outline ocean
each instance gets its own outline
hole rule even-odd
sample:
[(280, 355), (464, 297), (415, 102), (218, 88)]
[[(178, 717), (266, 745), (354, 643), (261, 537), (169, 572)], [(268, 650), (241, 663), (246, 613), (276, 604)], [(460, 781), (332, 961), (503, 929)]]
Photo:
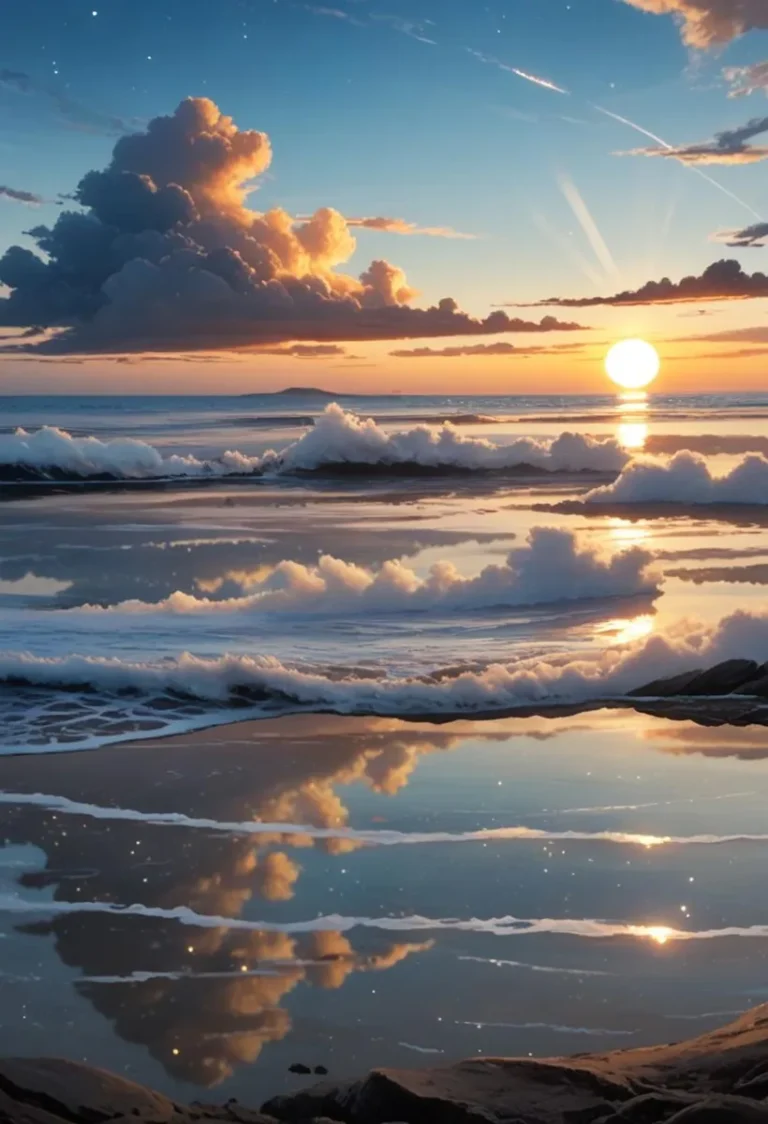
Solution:
[(475, 1055), (554, 1054), (688, 1037), (765, 998), (768, 909), (755, 891), (767, 848), (768, 738), (762, 725), (729, 726), (626, 709), (624, 694), (657, 678), (735, 658), (768, 660), (768, 436), (768, 395), (340, 398), (289, 394), (234, 397), (37, 397), (0, 399), (0, 884), (0, 1052), (35, 1055), (65, 1052), (189, 1100), (216, 1086), (217, 1101), (302, 1087), (290, 1065), (326, 1066), (337, 1077), (375, 1065), (417, 1065)]

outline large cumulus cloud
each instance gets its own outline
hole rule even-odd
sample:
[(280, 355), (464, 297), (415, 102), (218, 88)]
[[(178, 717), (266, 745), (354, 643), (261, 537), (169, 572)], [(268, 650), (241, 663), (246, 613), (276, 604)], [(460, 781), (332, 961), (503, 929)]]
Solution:
[(586, 307), (606, 305), (644, 305), (763, 298), (768, 297), (768, 276), (760, 272), (750, 274), (745, 272), (737, 260), (721, 260), (707, 267), (701, 276), (687, 276), (677, 283), (665, 277), (659, 281), (650, 281), (636, 290), (630, 290), (611, 295), (583, 298), (568, 298), (552, 297), (536, 303), (541, 306)]
[(629, 4), (644, 11), (656, 14), (669, 14), (677, 16), (681, 22), (683, 39), (690, 46), (705, 49), (723, 45), (749, 30), (768, 29), (768, 7), (764, 0), (624, 0)]
[(259, 214), (244, 206), (252, 181), (268, 169), (272, 150), (266, 133), (241, 129), (208, 98), (188, 98), (171, 115), (154, 118), (145, 131), (118, 139), (108, 168), (87, 173), (74, 196), (83, 210), (63, 213), (53, 227), (38, 226), (29, 232), (43, 256), (13, 245), (0, 260), (0, 282), (12, 291), (0, 304), (0, 324), (61, 329), (53, 336), (22, 345), (25, 350), (50, 353), (164, 351), (267, 345), (288, 342), (411, 338), (577, 329), (547, 316), (540, 323), (511, 318), (499, 310), (480, 320), (461, 312), (450, 297), (425, 310), (409, 307), (417, 294), (398, 267), (379, 259), (356, 278), (337, 269), (357, 248), (347, 222), (339, 212), (326, 206), (302, 223), (279, 207)]

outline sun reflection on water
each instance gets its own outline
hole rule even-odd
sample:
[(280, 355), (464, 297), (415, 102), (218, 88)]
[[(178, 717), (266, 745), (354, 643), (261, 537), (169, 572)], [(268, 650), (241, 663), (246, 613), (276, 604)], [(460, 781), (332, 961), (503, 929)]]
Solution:
[(648, 438), (648, 427), (646, 423), (633, 421), (620, 424), (618, 428), (617, 438), (619, 443), (624, 449), (635, 452), (643, 450)]
[(637, 522), (619, 518), (611, 518), (608, 522), (609, 535), (615, 545), (621, 549), (645, 545), (651, 536), (651, 531), (647, 523)]

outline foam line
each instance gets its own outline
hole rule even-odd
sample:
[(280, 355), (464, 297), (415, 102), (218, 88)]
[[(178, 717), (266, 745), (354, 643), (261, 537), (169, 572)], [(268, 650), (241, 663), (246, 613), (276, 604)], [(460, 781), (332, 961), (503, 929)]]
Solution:
[(729, 926), (718, 929), (698, 930), (683, 930), (661, 925), (641, 925), (598, 919), (518, 918), (510, 915), (487, 919), (429, 918), (418, 915), (395, 917), (350, 917), (337, 914), (326, 915), (303, 921), (276, 922), (202, 914), (186, 906), (164, 908), (136, 903), (129, 905), (99, 901), (65, 901), (24, 898), (17, 894), (0, 894), (0, 912), (54, 917), (81, 914), (95, 914), (169, 921), (192, 927), (295, 934), (331, 931), (345, 933), (358, 928), (395, 932), (450, 931), (484, 933), (506, 937), (552, 934), (578, 937), (583, 939), (636, 938), (661, 943), (739, 938), (768, 939), (768, 924), (748, 926)]
[(138, 822), (153, 826), (176, 827), (239, 835), (300, 835), (318, 840), (345, 839), (372, 846), (398, 846), (500, 841), (539, 841), (608, 843), (649, 848), (666, 845), (694, 845), (715, 846), (739, 843), (768, 843), (768, 833), (737, 833), (726, 835), (704, 833), (686, 836), (613, 831), (550, 830), (533, 828), (523, 825), (484, 829), (468, 832), (404, 832), (393, 830), (364, 830), (342, 827), (327, 828), (286, 822), (224, 821), (201, 817), (190, 817), (182, 813), (145, 813), (133, 809), (96, 805), (74, 801), (65, 797), (40, 793), (30, 794), (5, 792), (0, 794), (0, 804), (44, 807), (47, 811), (87, 817), (93, 819)]

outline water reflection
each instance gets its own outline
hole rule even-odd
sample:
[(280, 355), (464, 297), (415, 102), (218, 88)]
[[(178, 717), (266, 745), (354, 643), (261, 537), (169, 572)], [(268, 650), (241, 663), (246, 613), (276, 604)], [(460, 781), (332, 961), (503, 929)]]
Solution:
[(639, 546), (648, 546), (652, 535), (651, 528), (647, 521), (637, 521), (611, 516), (608, 521), (609, 533), (613, 545), (620, 549), (627, 549)]
[[(11, 844), (35, 846), (43, 853), (22, 870), (0, 864), (0, 879), (27, 899), (47, 899), (76, 910), (24, 918), (8, 910), (6, 939), (13, 971), (36, 971), (40, 984), (1, 981), (6, 1034), (20, 1035), (23, 1052), (55, 1052), (67, 1016), (76, 1028), (70, 1053), (100, 1066), (130, 1065), (135, 1079), (159, 1084), (147, 1054), (163, 1067), (168, 1089), (189, 1096), (179, 1085), (220, 1086), (251, 1101), (278, 1090), (293, 1060), (361, 1071), (373, 1065), (419, 1063), (399, 1050), (403, 1040), (446, 1055), (565, 1052), (564, 1034), (595, 1034), (605, 1047), (664, 1038), (664, 1019), (732, 1007), (753, 983), (765, 940), (738, 941), (752, 923), (765, 928), (764, 905), (752, 889), (764, 864), (764, 786), (757, 778), (724, 781), (724, 764), (666, 753), (678, 728), (687, 735), (698, 729), (619, 711), (569, 721), (503, 720), (424, 726), (389, 720), (308, 716), (251, 723), (155, 743), (46, 758), (43, 783), (38, 759), (4, 759), (2, 788), (18, 793), (48, 792), (105, 809), (131, 808), (142, 814), (180, 813), (174, 824), (91, 816), (35, 804), (2, 806), (4, 835)], [(415, 846), (369, 846), (371, 831), (435, 836)], [(191, 909), (192, 922), (122, 910), (133, 902), (154, 910)], [(355, 837), (313, 838), (309, 829), (354, 827)], [(704, 732), (739, 747), (756, 731)], [(265, 825), (257, 837), (223, 828), (251, 821)], [(733, 829), (759, 833), (755, 841), (727, 842)], [(38, 1006), (39, 1039), (31, 1029), (26, 1003)], [(441, 832), (488, 837), (440, 843)], [(514, 824), (542, 830), (534, 836), (515, 835)], [(706, 831), (721, 842), (687, 842)], [(467, 1031), (470, 1015), (483, 1029)]]
[(619, 425), (617, 436), (620, 445), (626, 449), (633, 452), (642, 451), (648, 439), (649, 432), (647, 424), (635, 422), (627, 422)]
[[(83, 974), (75, 982), (78, 993), (111, 1022), (122, 1040), (143, 1045), (174, 1079), (211, 1087), (231, 1077), (238, 1066), (255, 1062), (266, 1044), (284, 1040), (293, 1026), (284, 1000), (300, 985), (337, 991), (356, 973), (383, 972), (432, 947), (432, 941), (390, 941), (384, 933), (365, 935), (357, 947), (342, 932), (330, 930), (296, 935), (271, 931), (238, 931), (224, 927), (193, 929), (157, 918), (74, 912), (22, 926), (22, 932), (52, 938), (60, 961)], [(211, 751), (210, 734), (193, 735), (183, 754), (163, 756), (134, 747), (113, 752), (104, 773), (94, 781), (90, 753), (52, 760), (46, 785), (95, 801), (114, 803), (145, 810), (205, 808), (211, 816), (328, 827), (345, 826), (350, 814), (337, 789), (359, 783), (379, 794), (394, 796), (407, 782), (421, 754), (453, 748), (460, 738), (435, 730), (404, 732), (402, 723), (375, 719), (356, 722), (352, 737), (340, 718), (294, 722), (295, 738), (290, 745), (269, 738), (271, 722), (258, 723), (260, 746), (235, 738)], [(353, 839), (317, 840), (301, 833), (269, 832), (249, 838), (133, 822), (92, 820), (30, 805), (4, 809), (6, 840), (40, 847), (46, 857), (44, 869), (23, 873), (18, 881), (25, 891), (52, 892), (55, 901), (139, 902), (168, 909), (183, 905), (199, 914), (230, 918), (242, 916), (252, 901), (283, 903), (293, 898), (302, 868), (294, 853), (315, 848), (337, 863), (362, 844)], [(40, 784), (21, 760), (9, 760), (4, 784), (31, 779), (32, 792)]]
[(649, 408), (649, 402), (647, 394), (643, 391), (628, 391), (618, 395), (615, 408), (620, 420), (617, 429), (617, 442), (630, 453), (638, 453), (644, 450), (649, 437), (649, 427), (646, 419)]

